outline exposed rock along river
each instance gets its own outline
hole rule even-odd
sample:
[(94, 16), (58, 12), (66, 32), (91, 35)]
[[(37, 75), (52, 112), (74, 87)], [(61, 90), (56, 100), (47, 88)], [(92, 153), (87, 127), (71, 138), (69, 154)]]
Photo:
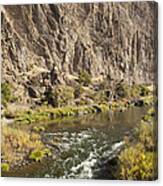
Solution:
[(25, 104), (28, 103), (33, 104), (36, 98), (39, 99), (44, 95), (47, 85), (53, 86), (58, 83), (72, 86), (76, 85), (76, 80), (81, 70), (85, 71), (90, 74), (93, 80), (99, 83), (103, 82), (108, 75), (115, 82), (123, 79), (125, 83), (129, 84), (133, 82), (137, 84), (149, 84), (153, 82), (155, 78), (155, 70), (153, 62), (157, 60), (157, 18), (157, 4), (154, 2), (128, 2), (118, 3), (109, 2), (107, 3), (64, 4), (34, 5), (7, 5), (2, 7), (2, 23), (1, 27), (2, 37), (2, 70), (3, 82), (11, 83), (13, 88), (12, 95), (17, 97), (17, 103)]

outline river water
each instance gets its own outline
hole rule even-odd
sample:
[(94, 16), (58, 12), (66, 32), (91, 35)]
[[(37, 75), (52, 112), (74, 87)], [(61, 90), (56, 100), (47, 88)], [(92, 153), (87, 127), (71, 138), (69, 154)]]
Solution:
[(110, 179), (112, 178), (109, 172), (110, 171), (108, 163), (109, 160), (114, 158), (124, 145), (124, 136), (131, 135), (136, 126), (140, 121), (143, 115), (146, 113), (147, 109), (146, 107), (135, 107), (131, 108), (124, 112), (119, 112), (117, 111), (84, 116), (77, 118), (70, 118), (67, 120), (59, 121), (55, 123), (46, 124), (46, 128), (44, 132), (42, 132), (42, 139), (45, 144), (50, 148), (51, 148), (53, 153), (52, 157), (41, 162), (37, 163), (32, 163), (19, 168), (18, 167), (9, 172), (7, 176), (22, 177), (33, 177), (68, 178), (74, 178), (97, 179)]

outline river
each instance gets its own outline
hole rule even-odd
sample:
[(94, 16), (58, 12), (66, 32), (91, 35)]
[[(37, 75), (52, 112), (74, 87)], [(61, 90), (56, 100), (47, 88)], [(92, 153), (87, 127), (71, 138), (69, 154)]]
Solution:
[(147, 107), (135, 107), (123, 112), (116, 111), (112, 112), (102, 113), (75, 118), (71, 118), (54, 123), (45, 124), (46, 127), (44, 132), (41, 134), (43, 142), (52, 149), (53, 154), (51, 158), (46, 159), (41, 162), (34, 162), (30, 164), (21, 167), (17, 167), (8, 172), (6, 176), (23, 177), (37, 177), (60, 178), (74, 178), (97, 179), (111, 179), (111, 173), (109, 173), (111, 167), (109, 167), (108, 162), (109, 160), (114, 158), (124, 145), (124, 136), (131, 135), (136, 126), (140, 121), (142, 117), (147, 111)]

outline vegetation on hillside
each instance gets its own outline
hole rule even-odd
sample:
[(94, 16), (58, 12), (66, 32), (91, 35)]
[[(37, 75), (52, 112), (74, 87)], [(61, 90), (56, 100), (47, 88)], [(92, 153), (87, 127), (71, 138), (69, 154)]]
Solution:
[(79, 80), (78, 78), (79, 84), (86, 86), (89, 86), (87, 85), (91, 84), (91, 77), (89, 73), (85, 71), (80, 71), (79, 76)]
[(119, 165), (118, 176), (120, 179), (129, 180), (153, 180), (157, 178), (157, 129), (156, 124), (157, 124), (155, 111), (152, 107), (144, 117), (139, 125), (136, 130), (135, 133), (136, 138), (134, 142), (129, 143), (126, 148), (122, 151), (119, 157)]
[(9, 83), (4, 82), (6, 83), (1, 83), (1, 95), (2, 105), (6, 106), (7, 104), (7, 103), (16, 101), (16, 99), (12, 94), (12, 90), (13, 88), (11, 84)]
[(113, 110), (117, 109), (122, 111), (129, 107), (134, 105), (137, 106), (150, 105), (154, 102), (154, 97), (152, 92), (147, 86), (143, 85), (138, 86), (138, 85), (131, 87), (124, 84), (118, 84), (116, 89), (116, 93), (114, 93), (114, 99), (110, 100), (110, 93), (108, 89), (100, 90), (93, 90), (92, 88), (79, 85), (74, 88), (70, 86), (60, 85), (56, 85), (54, 89), (49, 89), (41, 100), (42, 100), (42, 105), (37, 105), (35, 109), (31, 109), (23, 110), (19, 109), (19, 110), (7, 107), (5, 108), (4, 112), (4, 116), (8, 118), (13, 118), (15, 122), (24, 123), (29, 123), (52, 120), (60, 117), (79, 116), (87, 114), (99, 112), (110, 109)]

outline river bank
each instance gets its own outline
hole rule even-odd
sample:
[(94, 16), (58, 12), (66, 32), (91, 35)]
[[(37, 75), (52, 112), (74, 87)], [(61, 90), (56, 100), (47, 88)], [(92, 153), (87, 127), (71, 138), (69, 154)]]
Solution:
[[(100, 166), (112, 156), (116, 155), (123, 145), (123, 137), (126, 135), (132, 135), (133, 128), (138, 124), (145, 113), (148, 107), (130, 107), (129, 109), (123, 112), (119, 111), (113, 111), (105, 112), (97, 114), (92, 114), (72, 119), (66, 120), (62, 120), (59, 122), (45, 123), (38, 126), (45, 130), (39, 132), (41, 139), (45, 146), (51, 150), (51, 155), (47, 159), (46, 157), (37, 161), (28, 158), (28, 163), (23, 166), (15, 166), (9, 168), (11, 169), (7, 172), (3, 172), (3, 176), (20, 176), (29, 177), (33, 175), (33, 177), (48, 177), (63, 178), (87, 178), (88, 174), (90, 178), (95, 177), (96, 174), (101, 172)], [(37, 125), (19, 125), (18, 129), (22, 131), (29, 131)]]
[(117, 175), (119, 179), (128, 180), (156, 180), (158, 177), (158, 159), (157, 138), (158, 134), (157, 127), (157, 117), (156, 108), (152, 107), (142, 119), (140, 123), (136, 129), (135, 130), (135, 137), (134, 141), (126, 143), (126, 147), (120, 154), (118, 158), (118, 170)]
[[(53, 145), (54, 148), (50, 148), (41, 138), (42, 138), (41, 134), (45, 131), (46, 126), (41, 123), (58, 123), (61, 119), (61, 121), (65, 120), (70, 119), (70, 121), (74, 118), (78, 118), (89, 115), (101, 113), (106, 113), (110, 111), (114, 111), (123, 112), (132, 107), (138, 106), (140, 107), (150, 105), (152, 105), (154, 101), (154, 97), (151, 92), (144, 96), (138, 95), (143, 92), (139, 91), (141, 92), (137, 92), (137, 97), (131, 99), (125, 98), (101, 104), (96, 104), (73, 106), (66, 106), (58, 108), (55, 108), (51, 106), (39, 106), (35, 109), (22, 110), (20, 109), (15, 112), (15, 111), (5, 109), (4, 114), (4, 118), (6, 118), (10, 121), (6, 126), (5, 121), (2, 124), (2, 169), (5, 173), (10, 170), (16, 166), (20, 167), (28, 164), (34, 161), (39, 162), (46, 158), (51, 156), (53, 150), (58, 148), (57, 140)], [(27, 126), (23, 130), (18, 127), (22, 125)]]
[(8, 123), (12, 122), (20, 124), (27, 124), (39, 122), (46, 122), (54, 120), (58, 118), (71, 117), (77, 117), (89, 114), (104, 112), (111, 110), (114, 111), (116, 110), (123, 111), (130, 107), (134, 106), (138, 106), (151, 105), (154, 101), (154, 96), (152, 95), (148, 95), (150, 96), (146, 96), (135, 99), (129, 99), (129, 100), (125, 98), (117, 101), (113, 101), (108, 103), (102, 104), (94, 104), (78, 106), (66, 106), (64, 107), (56, 108), (49, 106), (42, 106), (35, 109), (29, 109), (26, 111), (20, 111), (13, 112), (8, 110), (4, 113), (5, 117), (6, 118), (11, 120), (8, 120)]

